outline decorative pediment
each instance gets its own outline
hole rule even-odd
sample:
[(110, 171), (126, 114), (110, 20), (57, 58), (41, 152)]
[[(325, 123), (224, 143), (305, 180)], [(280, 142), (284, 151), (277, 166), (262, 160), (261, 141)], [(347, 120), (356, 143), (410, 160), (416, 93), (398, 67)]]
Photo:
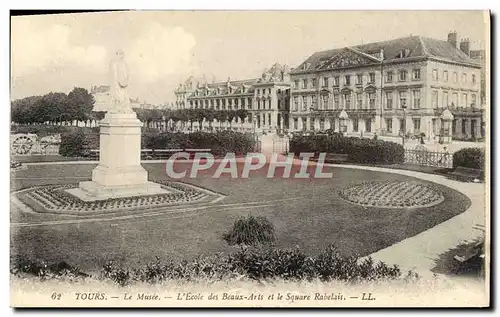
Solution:
[(344, 68), (362, 66), (375, 64), (380, 62), (373, 58), (349, 48), (345, 48), (343, 51), (334, 56), (321, 67), (321, 69), (329, 69)]
[(367, 85), (369, 86), (365, 87), (365, 92), (374, 92), (378, 89), (373, 85)]
[(328, 89), (324, 88), (320, 90), (320, 94), (324, 94), (322, 95), (326, 94), (329, 94), (330, 92)]
[(341, 91), (342, 94), (350, 94), (352, 91), (350, 88), (344, 87)]

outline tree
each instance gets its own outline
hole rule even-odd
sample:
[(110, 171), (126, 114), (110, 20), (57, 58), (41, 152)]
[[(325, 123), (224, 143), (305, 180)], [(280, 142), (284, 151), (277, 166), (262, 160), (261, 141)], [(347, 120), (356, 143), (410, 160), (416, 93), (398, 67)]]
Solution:
[(84, 88), (79, 87), (75, 87), (68, 95), (68, 108), (65, 112), (69, 114), (72, 120), (85, 121), (90, 118), (90, 115), (92, 111), (95, 100), (93, 96)]
[(240, 117), (241, 127), (243, 124), (244, 120), (248, 117), (249, 113), (247, 110), (243, 109), (240, 109), (236, 110), (236, 115), (239, 119)]
[(219, 122), (219, 127), (222, 128), (222, 122), (226, 122), (228, 119), (228, 111), (226, 110), (219, 110), (221, 111), (217, 111), (217, 119)]
[(229, 122), (229, 126), (231, 130), (232, 124), (232, 122), (236, 116), (236, 111), (232, 110), (229, 110), (227, 113), (227, 119)]
[(211, 109), (206, 109), (205, 114), (205, 119), (207, 120), (209, 124), (209, 128), (210, 130), (212, 129), (212, 125), (213, 121), (216, 117), (215, 110)]

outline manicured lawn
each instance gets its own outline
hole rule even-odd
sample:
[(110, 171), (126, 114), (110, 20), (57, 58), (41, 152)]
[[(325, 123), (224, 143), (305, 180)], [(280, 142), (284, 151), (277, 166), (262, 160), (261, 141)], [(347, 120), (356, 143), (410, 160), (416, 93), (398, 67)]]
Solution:
[[(347, 185), (370, 180), (397, 180), (425, 184), (425, 181), (394, 174), (342, 168), (327, 168), (333, 175), (333, 179), (300, 179), (266, 178), (267, 167), (258, 172), (251, 172), (249, 179), (232, 179), (226, 173), (219, 178), (212, 178), (214, 169), (198, 174), (198, 178), (182, 180), (228, 195), (225, 199), (208, 209), (197, 211), (188, 211), (174, 215), (168, 214), (139, 218), (108, 221), (97, 220), (93, 222), (31, 227), (11, 227), (11, 254), (20, 254), (53, 262), (63, 260), (89, 271), (100, 269), (105, 260), (112, 259), (134, 266), (153, 260), (157, 256), (164, 258), (193, 258), (200, 254), (212, 254), (216, 252), (228, 252), (234, 249), (221, 240), (222, 233), (229, 229), (238, 217), (250, 214), (266, 216), (275, 226), (278, 246), (283, 247), (299, 246), (311, 254), (321, 251), (330, 244), (335, 244), (345, 254), (367, 255), (426, 230), (466, 210), (470, 203), (465, 196), (446, 187), (439, 186), (445, 198), (444, 202), (432, 207), (416, 209), (397, 209), (367, 208), (349, 203), (339, 198), (338, 192)], [(43, 184), (73, 183), (90, 178), (90, 172), (96, 165), (47, 165), (43, 166), (30, 166), (28, 170), (17, 172), (14, 177), (32, 179), (13, 179), (12, 190)], [(75, 217), (23, 214), (13, 207), (10, 220), (15, 223), (23, 222), (27, 223), (51, 220), (72, 219)], [(163, 164), (145, 164), (152, 180), (167, 179)], [(230, 204), (259, 202), (260, 207)], [(51, 179), (39, 179), (45, 177), (55, 177)], [(62, 182), (58, 177), (66, 177)]]

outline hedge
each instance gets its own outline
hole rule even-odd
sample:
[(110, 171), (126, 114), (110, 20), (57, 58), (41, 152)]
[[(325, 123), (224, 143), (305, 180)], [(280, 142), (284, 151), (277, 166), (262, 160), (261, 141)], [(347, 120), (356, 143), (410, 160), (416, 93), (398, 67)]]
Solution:
[(294, 135), (290, 142), (290, 151), (297, 155), (302, 152), (315, 153), (319, 153), (323, 152), (327, 153), (348, 154), (348, 158), (350, 162), (355, 163), (382, 164), (398, 164), (404, 162), (404, 147), (397, 143), (373, 139), (369, 139), (353, 137), (344, 137), (340, 135), (312, 135), (308, 136)]
[(485, 158), (485, 153), (484, 149), (473, 147), (475, 148), (465, 148), (458, 151), (453, 154), (453, 167), (455, 168), (458, 166), (484, 170)]
[(99, 133), (99, 128), (97, 127), (92, 128), (86, 127), (65, 126), (51, 125), (39, 125), (35, 124), (31, 125), (27, 125), (23, 124), (24, 125), (11, 125), (10, 130), (10, 134), (37, 134), (38, 137), (43, 137), (56, 134), (60, 134), (73, 132), (82, 131), (86, 133)]
[[(358, 257), (342, 255), (333, 245), (315, 255), (309, 255), (299, 248), (288, 248), (284, 249), (271, 246), (245, 247), (228, 254), (219, 253), (208, 256), (201, 256), (189, 261), (185, 260), (176, 262), (170, 260), (164, 261), (158, 259), (138, 268), (121, 267), (112, 261), (106, 262), (98, 276), (92, 276), (64, 262), (49, 265), (42, 261), (19, 257), (11, 260), (11, 274), (18, 276), (36, 276), (43, 280), (57, 279), (63, 277), (76, 278), (80, 277), (101, 278), (105, 280), (110, 280), (122, 286), (129, 285), (134, 282), (160, 283), (170, 280), (194, 281), (199, 280), (221, 280), (242, 277), (253, 280), (271, 280), (275, 279), (292, 280), (313, 280), (330, 281), (334, 280), (347, 282), (370, 281), (385, 279), (397, 279), (403, 277), (398, 266), (390, 266), (382, 262), (375, 263), (370, 257), (361, 261)], [(415, 273), (409, 272), (407, 276), (418, 277)]]
[[(249, 134), (229, 131), (224, 131), (216, 133), (198, 132), (187, 134), (183, 133), (163, 132), (155, 132), (147, 131), (141, 135), (141, 149), (177, 149), (196, 148), (211, 149), (212, 153), (217, 156), (223, 156), (229, 152), (233, 152), (237, 155), (243, 155), (254, 150), (255, 146), (255, 141), (253, 135)], [(59, 151), (59, 155), (75, 157), (88, 155), (90, 149), (99, 149), (99, 134), (93, 132), (89, 133), (85, 130), (80, 129), (72, 132), (63, 133), (61, 136), (61, 145)]]

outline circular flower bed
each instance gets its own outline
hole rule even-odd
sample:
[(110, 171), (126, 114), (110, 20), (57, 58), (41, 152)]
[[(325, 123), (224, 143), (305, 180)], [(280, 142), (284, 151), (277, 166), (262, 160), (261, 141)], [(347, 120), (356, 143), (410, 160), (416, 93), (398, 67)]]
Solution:
[(414, 182), (396, 181), (370, 181), (353, 185), (344, 189), (339, 192), (340, 197), (348, 202), (364, 206), (388, 208), (405, 208), (426, 207), (438, 204), (444, 200), (444, 197), (440, 190), (431, 185), (425, 185)]
[(202, 200), (208, 197), (207, 194), (179, 183), (169, 182), (161, 182), (164, 188), (172, 192), (167, 194), (140, 196), (92, 201), (84, 201), (68, 193), (66, 190), (78, 186), (73, 184), (69, 185), (48, 185), (35, 188), (29, 191), (26, 196), (48, 211), (57, 212), (111, 212), (119, 210), (140, 209), (147, 208), (168, 206), (174, 204), (180, 204), (193, 202)]

